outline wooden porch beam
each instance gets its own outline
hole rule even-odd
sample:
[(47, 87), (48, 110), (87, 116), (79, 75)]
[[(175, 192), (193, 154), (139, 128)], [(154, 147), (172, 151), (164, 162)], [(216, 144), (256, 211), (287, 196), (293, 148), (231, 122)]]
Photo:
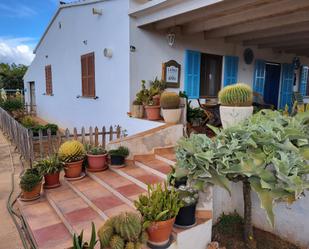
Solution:
[(277, 15), (288, 14), (292, 12), (301, 10), (309, 7), (309, 0), (279, 0), (281, 1), (276, 1), (268, 4), (264, 4), (251, 9), (248, 9), (244, 11), (239, 10), (238, 12), (228, 15), (226, 15), (198, 22), (192, 22), (184, 26), (184, 32), (189, 34), (194, 33), (221, 28), (247, 22), (253, 21), (259, 19), (265, 18), (272, 17)]
[(309, 55), (309, 48), (301, 49), (302, 48), (298, 49), (297, 48), (291, 49), (282, 49), (284, 50), (276, 48), (272, 50), (276, 53), (280, 53), (284, 52), (285, 53), (295, 54), (300, 56), (304, 55), (306, 55), (304, 56)]
[(304, 22), (309, 21), (309, 10), (308, 8), (301, 11), (294, 12), (290, 14), (283, 15), (272, 17), (267, 18), (260, 20), (244, 23), (217, 29), (206, 32), (206, 37), (213, 38), (223, 37), (236, 35), (243, 34), (251, 32), (264, 31), (273, 28), (279, 28), (284, 30), (287, 25), (303, 23)]
[(270, 37), (265, 38), (261, 38), (245, 40), (243, 43), (244, 46), (257, 45), (262, 45), (272, 43), (282, 42), (297, 41), (301, 39), (305, 39), (309, 38), (309, 32), (296, 32), (298, 33), (293, 33), (281, 35)]
[(309, 37), (307, 37), (307, 39), (292, 40), (292, 41), (281, 42), (281, 41), (264, 44), (258, 45), (258, 48), (262, 48), (260, 49), (267, 48), (283, 48), (288, 47), (286, 48), (293, 47), (299, 47), (308, 46), (309, 48)]
[(258, 4), (271, 2), (271, 0), (264, 0), (260, 1), (254, 0), (236, 0), (232, 1), (226, 1), (211, 5), (201, 9), (195, 10), (189, 12), (178, 16), (174, 16), (164, 20), (158, 22), (155, 27), (158, 30), (165, 29), (176, 26), (196, 20), (203, 18), (208, 18), (216, 16), (219, 14), (224, 14), (232, 12), (237, 12), (244, 8), (248, 8), (256, 6), (258, 1), (260, 3)]
[(301, 32), (308, 32), (309, 30), (309, 22), (304, 22), (302, 23), (292, 24), (284, 26), (284, 28), (276, 27), (261, 31), (255, 31), (249, 32), (244, 34), (227, 36), (225, 39), (226, 42), (233, 42), (231, 43), (240, 42), (245, 40), (249, 40), (266, 38), (283, 35), (287, 35), (296, 33)]

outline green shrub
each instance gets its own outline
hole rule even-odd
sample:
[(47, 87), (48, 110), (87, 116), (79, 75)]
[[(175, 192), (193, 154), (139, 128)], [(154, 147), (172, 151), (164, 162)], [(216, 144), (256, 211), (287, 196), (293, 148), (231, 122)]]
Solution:
[(110, 151), (107, 153), (111, 156), (120, 156), (127, 157), (129, 154), (129, 149), (127, 147), (121, 146), (117, 149), (108, 150)]
[(34, 117), (29, 116), (25, 116), (21, 119), (21, 123), (24, 127), (29, 128), (31, 128), (37, 126), (38, 124), (39, 123), (32, 118)]
[(136, 208), (140, 212), (144, 219), (146, 226), (151, 224), (153, 222), (161, 221), (165, 221), (170, 219), (176, 217), (178, 213), (180, 208), (182, 207), (182, 203), (180, 199), (179, 200), (179, 195), (174, 188), (168, 188), (165, 183), (163, 187), (161, 183), (157, 185), (149, 185), (147, 195), (140, 195), (138, 200), (134, 202)]
[(1, 103), (1, 107), (5, 110), (9, 112), (11, 112), (21, 110), (23, 109), (23, 104), (19, 99), (13, 98), (12, 99), (8, 99), (5, 101)]
[(222, 89), (219, 93), (219, 101), (221, 105), (228, 106), (251, 106), (252, 104), (253, 99), (253, 95), (251, 87), (246, 84), (242, 83), (238, 83), (236, 84), (227, 86)]
[(39, 172), (41, 175), (45, 175), (52, 174), (59, 172), (63, 169), (63, 163), (58, 159), (57, 155), (52, 155), (54, 156), (51, 156), (36, 162), (35, 167)]
[(20, 182), (20, 186), (22, 190), (29, 192), (33, 190), (42, 180), (42, 176), (37, 169), (28, 169), (23, 175), (21, 178)]

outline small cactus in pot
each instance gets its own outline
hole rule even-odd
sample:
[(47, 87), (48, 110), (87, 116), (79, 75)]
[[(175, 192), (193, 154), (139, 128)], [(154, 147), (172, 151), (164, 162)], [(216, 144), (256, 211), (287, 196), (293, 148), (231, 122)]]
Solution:
[(165, 122), (168, 123), (175, 124), (179, 122), (181, 116), (182, 110), (180, 107), (180, 98), (178, 94), (173, 92), (164, 92), (163, 94), (162, 92), (160, 103), (161, 101), (161, 105), (163, 117)]
[(220, 112), (221, 120), (223, 128), (227, 128), (235, 125), (243, 121), (252, 115), (253, 111), (253, 105), (252, 107), (253, 97), (253, 93), (251, 88), (249, 85), (242, 83), (238, 83), (236, 84), (227, 86), (222, 89), (218, 94), (220, 106)]
[(77, 178), (81, 176), (82, 170), (82, 166), (85, 155), (86, 153), (83, 144), (76, 140), (69, 140), (71, 141), (67, 141), (61, 145), (59, 149), (58, 154), (60, 160), (65, 163), (65, 174), (66, 178), (70, 179), (71, 178)]

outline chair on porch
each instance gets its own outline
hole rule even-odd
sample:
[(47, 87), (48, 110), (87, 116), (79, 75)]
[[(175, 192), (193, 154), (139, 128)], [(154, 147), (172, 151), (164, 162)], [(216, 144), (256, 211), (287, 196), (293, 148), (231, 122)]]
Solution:
[(275, 109), (274, 105), (266, 103), (264, 100), (263, 96), (260, 94), (256, 92), (253, 92), (253, 106), (257, 108), (258, 109), (273, 109), (271, 110)]
[(304, 103), (304, 99), (302, 94), (298, 92), (294, 92), (293, 95), (293, 103), (296, 102), (297, 102), (297, 105), (303, 105)]
[[(208, 124), (215, 126), (221, 126), (221, 121), (220, 117), (219, 108), (220, 105), (217, 98), (201, 98), (197, 100), (200, 107), (204, 111), (206, 118), (203, 124), (203, 126), (207, 126), (205, 125)], [(205, 100), (205, 102), (201, 104), (201, 100)]]

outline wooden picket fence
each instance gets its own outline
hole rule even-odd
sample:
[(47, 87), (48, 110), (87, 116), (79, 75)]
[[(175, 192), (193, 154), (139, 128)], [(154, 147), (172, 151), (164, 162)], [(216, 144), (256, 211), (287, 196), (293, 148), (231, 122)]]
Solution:
[(56, 153), (63, 142), (74, 139), (79, 141), (84, 144), (90, 144), (94, 146), (101, 146), (105, 148), (108, 142), (121, 137), (121, 127), (117, 125), (114, 129), (111, 125), (108, 130), (105, 126), (101, 130), (97, 127), (94, 128), (90, 126), (87, 130), (84, 126), (81, 129), (79, 133), (76, 127), (71, 134), (68, 128), (63, 132), (58, 131), (56, 135), (52, 135), (50, 129), (47, 130), (47, 135), (43, 136), (42, 130), (40, 130), (38, 136), (33, 136), (32, 131), (29, 131), (31, 139), (33, 143), (33, 153), (32, 157), (34, 161), (35, 160)]
[(32, 166), (33, 162), (39, 159), (56, 153), (63, 142), (74, 139), (79, 141), (84, 144), (90, 144), (96, 146), (101, 146), (105, 148), (108, 142), (121, 137), (121, 126), (110, 126), (109, 128), (103, 127), (100, 129), (97, 127), (81, 128), (79, 133), (76, 127), (71, 134), (68, 128), (63, 132), (58, 130), (56, 134), (53, 135), (50, 129), (47, 130), (47, 134), (43, 134), (43, 130), (39, 130), (38, 134), (35, 137), (31, 129), (29, 130), (23, 126), (4, 110), (0, 107), (0, 127), (5, 134), (9, 137), (25, 160)]

